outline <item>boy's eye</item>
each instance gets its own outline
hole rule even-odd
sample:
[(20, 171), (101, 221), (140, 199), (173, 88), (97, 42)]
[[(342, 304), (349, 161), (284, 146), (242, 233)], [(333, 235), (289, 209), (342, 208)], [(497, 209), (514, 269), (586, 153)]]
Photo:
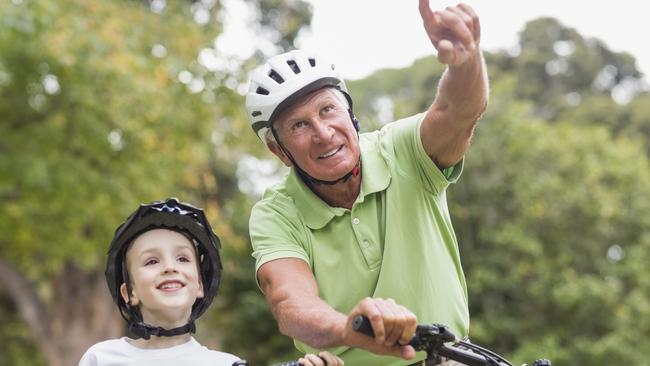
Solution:
[(145, 261), (144, 265), (146, 266), (151, 265), (158, 263), (158, 260), (153, 258), (151, 259), (147, 259), (149, 260)]
[(177, 259), (181, 262), (191, 262), (191, 261), (188, 257), (182, 256)]

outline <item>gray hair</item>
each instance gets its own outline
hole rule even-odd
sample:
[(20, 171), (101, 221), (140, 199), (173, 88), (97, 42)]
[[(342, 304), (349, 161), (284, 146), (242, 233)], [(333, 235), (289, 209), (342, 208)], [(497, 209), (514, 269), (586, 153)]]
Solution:
[(277, 143), (272, 131), (270, 127), (266, 130), (265, 137), (265, 141), (267, 145), (271, 143)]

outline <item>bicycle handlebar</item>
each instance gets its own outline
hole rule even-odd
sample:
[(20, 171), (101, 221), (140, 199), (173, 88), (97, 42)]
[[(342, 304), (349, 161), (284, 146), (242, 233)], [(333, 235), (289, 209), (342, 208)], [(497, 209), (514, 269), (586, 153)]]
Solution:
[[(417, 324), (415, 335), (409, 343), (417, 351), (427, 351), (427, 359), (434, 359), (439, 356), (456, 361), (469, 366), (513, 366), (509, 361), (495, 353), (472, 343), (465, 342), (456, 337), (446, 326), (437, 324)], [(353, 329), (369, 336), (374, 337), (374, 332), (368, 318), (362, 315), (357, 315), (353, 320), (352, 325)], [(543, 359), (534, 361), (534, 366), (551, 366), (550, 361)], [(452, 347), (446, 344), (446, 343), (453, 343)]]
[[(417, 324), (415, 335), (409, 343), (416, 351), (426, 351), (427, 355), (427, 360), (435, 359), (438, 357), (443, 357), (447, 359), (453, 360), (468, 366), (514, 366), (509, 361), (495, 353), (478, 345), (463, 341), (456, 337), (446, 326), (438, 324)], [(368, 318), (362, 315), (358, 315), (353, 319), (352, 326), (353, 330), (374, 337), (374, 332)], [(297, 359), (272, 365), (275, 366), (301, 366)], [(551, 366), (551, 362), (545, 359), (541, 359), (534, 362), (532, 366)], [(248, 366), (248, 363), (244, 360), (235, 361), (232, 366)]]
[[(290, 360), (292, 361), (287, 361), (272, 365), (273, 366), (301, 366), (301, 365), (298, 360)], [(245, 360), (239, 360), (232, 364), (232, 366), (249, 366), (248, 362)], [(319, 358), (325, 362), (327, 362), (323, 358), (319, 356)]]
[(272, 366), (300, 366), (300, 364), (297, 360), (294, 360), (290, 361), (284, 362), (277, 364), (276, 364)]

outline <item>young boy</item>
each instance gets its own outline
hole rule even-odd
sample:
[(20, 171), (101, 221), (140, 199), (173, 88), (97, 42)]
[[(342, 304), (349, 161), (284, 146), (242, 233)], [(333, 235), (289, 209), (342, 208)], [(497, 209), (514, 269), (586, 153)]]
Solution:
[[(217, 293), (221, 277), (220, 242), (212, 230), (202, 210), (171, 197), (165, 202), (157, 202), (142, 205), (117, 229), (109, 250), (106, 271), (106, 279), (112, 296), (135, 339), (125, 337), (101, 342), (90, 347), (81, 359), (79, 366), (123, 365), (154, 366), (181, 365), (230, 366), (241, 360), (232, 354), (210, 350), (197, 342), (191, 335), (195, 330), (195, 321), (208, 307)], [(301, 359), (301, 364), (307, 366), (320, 366), (324, 365), (343, 366), (341, 359), (326, 352), (322, 352), (323, 359), (310, 354)]]

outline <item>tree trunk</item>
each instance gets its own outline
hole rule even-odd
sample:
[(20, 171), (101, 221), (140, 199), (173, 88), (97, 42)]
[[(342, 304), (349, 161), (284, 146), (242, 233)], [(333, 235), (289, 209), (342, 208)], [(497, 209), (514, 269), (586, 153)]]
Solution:
[(12, 264), (0, 258), (0, 283), (6, 287), (22, 318), (31, 330), (35, 342), (46, 358), (50, 366), (63, 366), (76, 365), (87, 348), (98, 341), (118, 337), (124, 333), (124, 323), (110, 296), (102, 273), (85, 271), (70, 263), (65, 264), (51, 282), (51, 299), (46, 303), (38, 294), (35, 286)]

